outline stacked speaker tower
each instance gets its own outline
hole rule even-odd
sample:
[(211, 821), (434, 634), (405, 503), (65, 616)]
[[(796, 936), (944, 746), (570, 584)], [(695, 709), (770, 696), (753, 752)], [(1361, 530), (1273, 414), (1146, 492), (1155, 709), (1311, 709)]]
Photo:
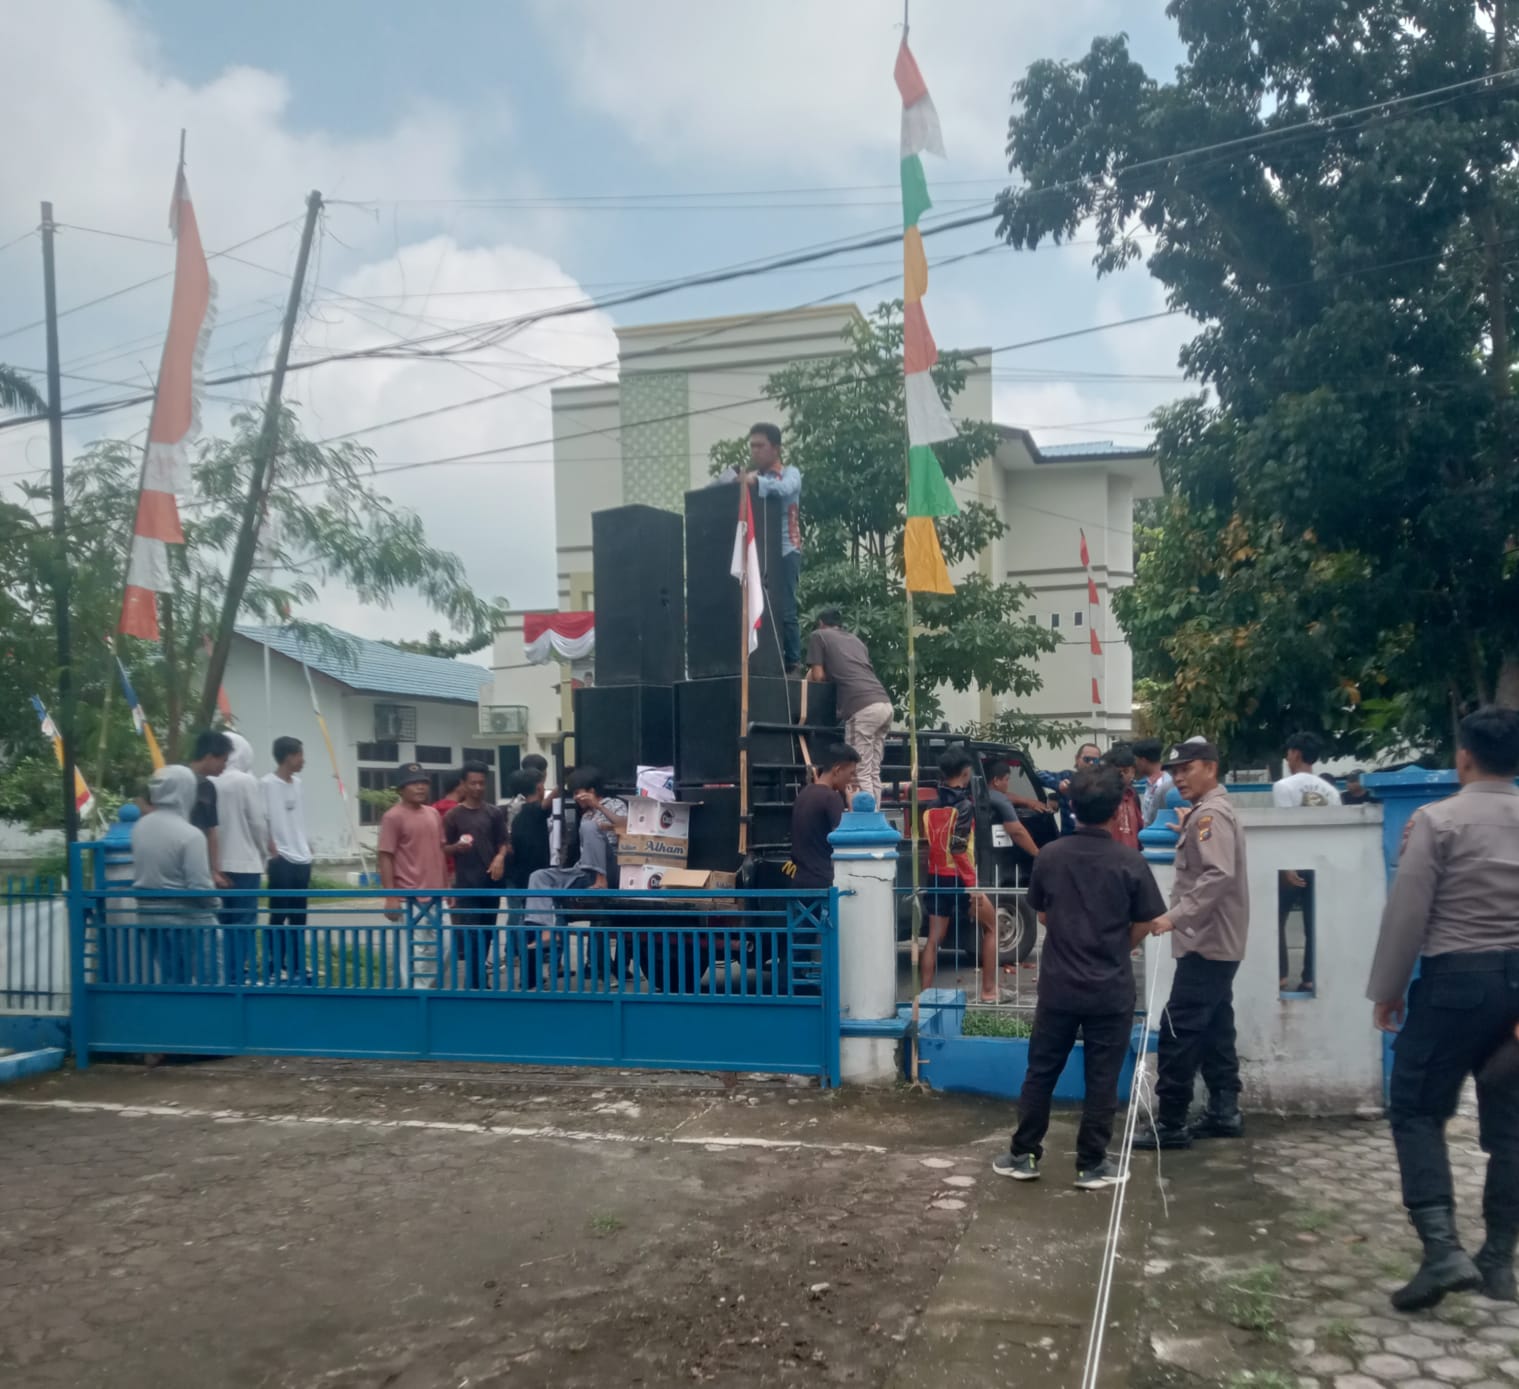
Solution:
[(632, 789), (638, 765), (675, 765), (678, 799), (700, 804), (693, 814), (689, 866), (731, 872), (740, 866), (740, 732), (749, 739), (750, 852), (757, 858), (785, 858), (789, 849), (790, 810), (806, 779), (804, 741), (814, 757), (838, 736), (834, 686), (785, 677), (778, 600), (781, 590), (781, 507), (775, 499), (754, 496), (754, 518), (766, 607), (757, 646), (750, 655), (748, 729), (741, 729), (742, 614), (740, 585), (731, 572), (737, 530), (740, 483), (691, 490), (685, 496), (685, 518), (644, 505), (617, 508), (593, 514), (593, 553), (597, 651), (595, 686), (575, 692), (576, 763), (597, 765), (618, 789)]

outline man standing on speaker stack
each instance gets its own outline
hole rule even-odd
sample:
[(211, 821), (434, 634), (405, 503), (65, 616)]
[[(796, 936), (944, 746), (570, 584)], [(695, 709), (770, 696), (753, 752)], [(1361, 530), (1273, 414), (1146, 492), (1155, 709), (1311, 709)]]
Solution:
[(752, 426), (748, 440), (752, 470), (742, 473), (742, 481), (757, 488), (760, 497), (779, 497), (783, 512), (781, 547), (782, 572), (780, 584), (772, 589), (778, 602), (783, 638), (783, 662), (788, 674), (796, 673), (801, 659), (797, 595), (802, 562), (799, 514), (802, 479), (798, 469), (781, 461), (781, 430), (774, 424), (760, 423)]
[(807, 659), (811, 681), (835, 683), (837, 694), (837, 716), (845, 723), (845, 742), (860, 754), (856, 788), (873, 796), (879, 809), (881, 794), (880, 772), (886, 736), (894, 716), (890, 697), (873, 670), (867, 648), (858, 636), (843, 629), (838, 608), (827, 608), (819, 616), (819, 624), (809, 640)]

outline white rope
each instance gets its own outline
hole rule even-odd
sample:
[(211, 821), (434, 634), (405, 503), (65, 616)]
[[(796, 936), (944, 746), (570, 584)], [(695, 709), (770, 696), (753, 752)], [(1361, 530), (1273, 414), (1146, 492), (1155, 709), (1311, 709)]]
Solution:
[(1119, 1155), (1120, 1176), (1110, 1214), (1096, 1299), (1088, 1342), (1087, 1354), (1080, 1389), (1096, 1389), (1108, 1312), (1126, 1192), (1129, 1178), (1134, 1137), (1140, 1105), (1150, 1114), (1145, 1088), (1144, 1073), (1152, 1028), (1154, 998), (1159, 972), (1147, 966), (1148, 984), (1143, 1026)]

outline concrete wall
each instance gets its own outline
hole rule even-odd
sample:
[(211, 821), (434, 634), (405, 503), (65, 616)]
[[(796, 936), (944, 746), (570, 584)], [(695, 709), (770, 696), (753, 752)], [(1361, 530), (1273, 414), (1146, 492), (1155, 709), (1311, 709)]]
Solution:
[[(1245, 832), (1252, 916), (1246, 954), (1235, 983), (1235, 1009), (1247, 1109), (1300, 1113), (1344, 1113), (1380, 1107), (1383, 1084), (1383, 1046), (1364, 993), (1386, 896), (1381, 806), (1279, 808), (1246, 803), (1239, 810)], [(1283, 997), (1279, 988), (1277, 948), (1277, 876), (1283, 869), (1315, 870), (1317, 960), (1314, 997)], [(1156, 1012), (1168, 996), (1173, 968), (1169, 938), (1151, 940), (1148, 966), (1157, 971)], [(1173, 878), (1171, 865), (1151, 864), (1167, 895)]]

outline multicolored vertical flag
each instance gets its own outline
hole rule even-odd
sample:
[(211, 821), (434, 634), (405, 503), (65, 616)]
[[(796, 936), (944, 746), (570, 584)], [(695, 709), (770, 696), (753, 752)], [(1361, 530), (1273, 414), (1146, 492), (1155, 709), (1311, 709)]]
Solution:
[(1091, 702), (1095, 710), (1101, 707), (1100, 679), (1103, 651), (1098, 629), (1100, 598), (1092, 570), (1088, 545), (1083, 528), (1080, 533), (1080, 557), (1085, 573), (1087, 588), (1087, 621), (1091, 659)]
[(177, 172), (169, 225), (176, 239), (176, 262), (169, 328), (160, 364), (118, 631), (148, 640), (160, 639), (155, 595), (171, 588), (167, 546), (184, 542), (177, 497), (189, 487), (189, 446), (199, 434), (200, 368), (214, 321), (215, 286), (210, 275), (181, 161)]
[[(62, 738), (40, 698), (34, 695), (30, 700), (39, 720), (43, 736), (51, 740), (60, 769), (64, 761), (64, 747)], [(88, 816), (94, 808), (94, 798), (82, 774), (76, 766), (74, 775), (76, 808), (81, 819)]]
[(131, 682), (125, 665), (118, 655), (116, 659), (122, 689), (136, 730), (146, 741), (154, 770), (164, 768), (165, 758), (141, 706), (140, 701)]
[(940, 398), (931, 371), (939, 356), (922, 305), (928, 279), (926, 257), (918, 222), (931, 206), (921, 156), (926, 151), (945, 157), (938, 115), (904, 34), (895, 64), (894, 77), (903, 102), (901, 129), (901, 175), (904, 229), (904, 365), (909, 477), (904, 551), (906, 588), (911, 592), (953, 593), (954, 589), (932, 518), (958, 514), (958, 505), (931, 445), (957, 437), (958, 430)]
[(760, 629), (765, 609), (765, 597), (758, 556), (751, 490), (746, 484), (740, 484), (742, 496), (730, 571), (745, 587), (747, 595), (748, 651), (753, 654), (758, 645)]

